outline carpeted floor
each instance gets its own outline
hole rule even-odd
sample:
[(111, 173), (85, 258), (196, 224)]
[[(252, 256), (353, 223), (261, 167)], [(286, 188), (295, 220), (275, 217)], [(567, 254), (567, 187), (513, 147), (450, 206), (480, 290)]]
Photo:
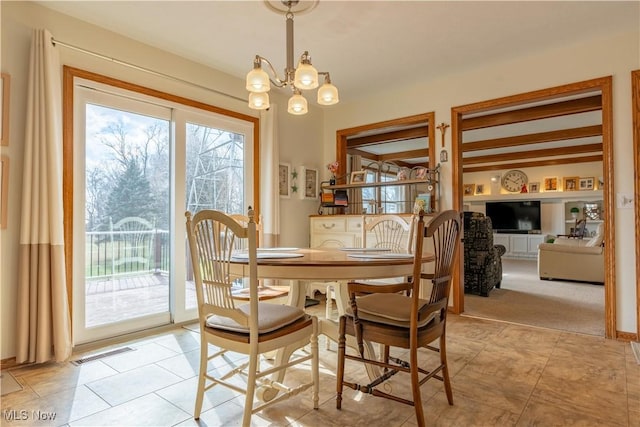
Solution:
[(464, 315), (548, 328), (601, 336), (605, 335), (604, 304), (604, 286), (585, 283), (538, 280), (536, 260), (503, 259), (503, 277), (501, 289), (493, 289), (487, 297), (465, 294), (465, 310)]

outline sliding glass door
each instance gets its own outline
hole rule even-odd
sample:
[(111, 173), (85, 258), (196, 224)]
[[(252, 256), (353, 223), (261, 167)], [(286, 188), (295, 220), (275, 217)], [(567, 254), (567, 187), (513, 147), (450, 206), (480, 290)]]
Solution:
[[(253, 190), (251, 184), (253, 177), (253, 146), (251, 134), (252, 127), (241, 122), (224, 119), (217, 115), (203, 114), (190, 111), (178, 114), (178, 119), (181, 124), (179, 134), (184, 136), (184, 162), (185, 192), (183, 209), (195, 213), (204, 209), (213, 209), (229, 213), (246, 213), (250, 202), (253, 198)], [(183, 257), (186, 270), (184, 274), (185, 279), (184, 308), (194, 314), (197, 307), (195, 289), (189, 256), (186, 246), (186, 236), (179, 236), (184, 243), (185, 252)], [(184, 131), (181, 130), (184, 122)]]
[(242, 121), (80, 79), (74, 87), (74, 208), (73, 307), (74, 343), (82, 343), (197, 317), (195, 296), (184, 228), (184, 210), (216, 209), (231, 213), (244, 213), (253, 197), (253, 154), (252, 125)]

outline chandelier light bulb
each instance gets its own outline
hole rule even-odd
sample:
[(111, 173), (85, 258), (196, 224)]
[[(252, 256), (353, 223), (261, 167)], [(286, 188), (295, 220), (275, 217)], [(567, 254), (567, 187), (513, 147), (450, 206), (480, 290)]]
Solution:
[(249, 92), (256, 93), (264, 93), (270, 91), (270, 83), (268, 74), (258, 65), (257, 68), (252, 69), (246, 76), (246, 88)]
[(264, 92), (265, 93), (249, 93), (249, 107), (253, 109), (260, 110), (264, 110), (269, 108), (270, 106), (268, 93)]
[(307, 100), (297, 90), (288, 102), (288, 113), (296, 115), (305, 115), (308, 111), (308, 107)]
[(308, 52), (305, 52), (295, 72), (294, 79), (294, 85), (298, 88), (304, 90), (308, 90), (317, 88), (319, 84), (318, 81), (318, 73), (316, 69), (312, 66), (308, 56)]
[(317, 96), (317, 100), (318, 104), (323, 105), (333, 105), (339, 102), (338, 90), (334, 85), (329, 82), (325, 81), (325, 83), (318, 89)]

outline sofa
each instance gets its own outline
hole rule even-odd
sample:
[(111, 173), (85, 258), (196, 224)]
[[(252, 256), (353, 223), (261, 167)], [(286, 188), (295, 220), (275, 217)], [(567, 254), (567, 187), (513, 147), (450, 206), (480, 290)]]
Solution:
[(464, 274), (464, 292), (487, 297), (494, 287), (499, 288), (502, 280), (502, 255), (507, 251), (504, 245), (494, 245), (491, 219), (483, 214), (476, 212), (464, 212), (463, 219)]
[(557, 238), (551, 243), (543, 243), (538, 246), (538, 272), (540, 279), (550, 280), (554, 279), (596, 283), (604, 283), (604, 233), (602, 222), (596, 230), (596, 235), (589, 239)]

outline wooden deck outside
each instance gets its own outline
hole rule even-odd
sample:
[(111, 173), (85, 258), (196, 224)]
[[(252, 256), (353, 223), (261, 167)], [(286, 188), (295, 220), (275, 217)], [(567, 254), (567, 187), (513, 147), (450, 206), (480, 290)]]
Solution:
[[(169, 280), (167, 275), (150, 273), (141, 275), (133, 275), (86, 281), (85, 310), (86, 327), (92, 327), (121, 321), (152, 314), (165, 312), (169, 311)], [(193, 282), (187, 281), (186, 286), (186, 301), (187, 307), (196, 307), (196, 302), (195, 288)]]

